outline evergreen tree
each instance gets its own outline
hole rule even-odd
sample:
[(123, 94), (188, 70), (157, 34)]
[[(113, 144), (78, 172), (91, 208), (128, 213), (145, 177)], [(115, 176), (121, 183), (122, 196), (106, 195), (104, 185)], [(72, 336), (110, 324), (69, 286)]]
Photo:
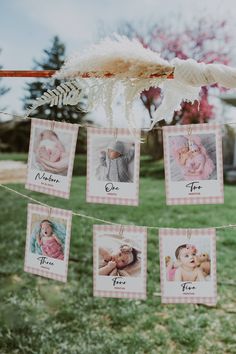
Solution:
[[(5, 86), (1, 85), (0, 88), (0, 96), (2, 96), (6, 94), (6, 93), (11, 89)], [(6, 107), (0, 107), (1, 112), (2, 111), (6, 109)], [(0, 64), (0, 69), (1, 71), (2, 67)], [(0, 48), (0, 52), (1, 54), (1, 50)], [(0, 77), (0, 81), (2, 80)]]
[[(33, 117), (39, 117), (44, 119), (48, 119), (68, 122), (75, 123), (81, 122), (83, 117), (84, 113), (79, 110), (77, 106), (70, 106), (72, 105), (57, 107), (59, 106), (50, 106), (45, 104), (45, 105), (39, 107), (30, 115)], [(60, 69), (64, 62), (65, 58), (65, 45), (60, 40), (58, 36), (55, 36), (52, 41), (52, 47), (44, 50), (44, 58), (40, 61), (34, 60), (35, 65), (34, 70), (56, 70)], [(47, 79), (47, 85), (45, 85), (45, 79), (37, 80), (27, 84), (26, 90), (28, 91), (26, 95), (23, 100), (24, 104), (24, 109), (29, 108), (35, 99), (40, 96), (44, 93), (46, 89), (52, 89), (60, 84), (60, 80), (55, 80), (51, 86), (50, 83), (50, 79)]]

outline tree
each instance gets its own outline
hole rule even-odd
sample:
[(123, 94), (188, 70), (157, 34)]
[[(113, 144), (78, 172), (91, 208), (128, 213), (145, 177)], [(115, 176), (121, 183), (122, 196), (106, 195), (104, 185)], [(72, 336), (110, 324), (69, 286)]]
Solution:
[[(44, 105), (37, 108), (31, 115), (33, 117), (41, 117), (45, 119), (58, 120), (62, 120), (68, 122), (81, 122), (84, 115), (77, 107), (71, 106), (52, 106)], [(35, 67), (33, 68), (36, 70), (56, 70), (60, 69), (64, 62), (65, 58), (65, 44), (61, 42), (58, 36), (55, 36), (52, 41), (52, 46), (48, 49), (44, 49), (44, 58), (40, 61), (34, 60)], [(26, 89), (28, 91), (27, 95), (23, 98), (24, 105), (24, 109), (28, 108), (36, 98), (41, 96), (45, 90), (45, 85), (43, 80), (38, 80), (27, 84)], [(50, 83), (47, 83), (47, 89), (52, 89), (60, 84), (60, 80), (55, 80), (51, 86)]]
[[(186, 26), (177, 32), (175, 23), (158, 23), (149, 28), (146, 34), (142, 33), (132, 25), (127, 22), (122, 28), (121, 32), (132, 38), (138, 39), (144, 46), (160, 53), (164, 59), (170, 60), (176, 57), (183, 59), (192, 58), (199, 62), (212, 63), (214, 62), (226, 64), (230, 64), (230, 58), (229, 54), (231, 50), (230, 44), (231, 38), (228, 33), (226, 21), (218, 21), (210, 22), (209, 19), (201, 19), (192, 23), (191, 26)], [(183, 124), (187, 124), (204, 123), (213, 118), (215, 113), (215, 108), (209, 99), (212, 91), (217, 94), (221, 89), (215, 84), (210, 87), (202, 87), (200, 95), (200, 103), (196, 102), (194, 104), (186, 103), (182, 103), (182, 109), (174, 113), (171, 125), (178, 123)], [(162, 100), (160, 88), (151, 88), (141, 94), (141, 99), (144, 105), (147, 109), (151, 118), (154, 110), (158, 108)], [(153, 130), (148, 136), (147, 149), (153, 157), (158, 158), (163, 157), (162, 144), (162, 134), (158, 131)], [(158, 123), (162, 126), (166, 124), (164, 120)]]
[[(79, 108), (71, 105), (65, 106), (54, 106), (44, 105), (37, 108), (30, 116), (53, 120), (70, 122), (71, 123), (80, 123), (83, 119), (85, 113), (78, 109)], [(61, 42), (58, 36), (55, 36), (52, 40), (52, 44), (50, 48), (44, 50), (44, 57), (40, 61), (34, 60), (34, 70), (56, 70), (60, 69), (64, 62), (65, 58), (65, 44)], [(47, 84), (45, 88), (45, 80), (37, 80), (27, 84), (26, 88), (27, 92), (26, 96), (23, 99), (24, 105), (24, 109), (29, 108), (35, 99), (40, 96), (44, 93), (47, 88), (51, 90), (60, 84), (60, 80), (55, 80), (51, 85), (50, 83), (51, 79), (47, 80)], [(80, 151), (81, 152), (85, 153), (86, 149), (86, 130), (81, 130), (79, 135), (79, 139), (77, 143), (76, 152)], [(26, 143), (28, 147), (28, 137), (26, 137)]]
[[(0, 85), (0, 96), (2, 96), (6, 94), (6, 93), (11, 89), (7, 87), (2, 85), (1, 87)], [(1, 107), (0, 110), (2, 111), (6, 109), (6, 107)], [(1, 71), (2, 67), (0, 64), (0, 69)], [(1, 50), (0, 48), (0, 52), (1, 54)], [(2, 80), (1, 78), (0, 81)]]

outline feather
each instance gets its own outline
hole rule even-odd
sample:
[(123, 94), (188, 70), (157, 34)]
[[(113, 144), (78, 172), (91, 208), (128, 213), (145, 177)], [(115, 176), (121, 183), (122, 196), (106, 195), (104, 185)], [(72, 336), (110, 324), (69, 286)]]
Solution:
[(82, 54), (75, 55), (66, 62), (61, 69), (55, 74), (55, 78), (62, 79), (69, 79), (79, 77), (84, 73), (90, 72), (90, 77), (105, 77), (109, 74), (118, 78), (147, 78), (150, 76), (155, 75), (166, 76), (173, 72), (174, 67), (167, 61), (161, 58), (159, 54), (149, 49), (143, 47), (142, 44), (135, 39), (131, 40), (124, 36), (115, 35), (115, 39), (107, 38), (102, 41), (98, 44), (92, 46)]
[[(27, 113), (28, 115), (32, 113), (34, 109), (46, 103), (52, 105), (77, 105), (83, 97), (88, 96), (86, 111), (94, 110), (98, 105), (103, 104), (110, 128), (114, 126), (113, 111), (113, 104), (120, 88), (124, 97), (124, 106), (128, 126), (131, 131), (137, 127), (132, 112), (134, 101), (144, 89), (147, 89), (152, 86), (157, 86), (171, 73), (173, 73), (173, 66), (171, 65), (158, 54), (149, 49), (145, 48), (135, 39), (131, 40), (126, 37), (115, 35), (114, 39), (108, 38), (86, 50), (82, 55), (76, 55), (67, 61), (64, 65), (53, 77), (60, 80), (69, 80), (57, 86), (55, 90), (49, 90), (42, 95), (32, 106)], [(87, 78), (82, 80), (83, 74), (90, 72)], [(146, 78), (153, 75), (159, 75), (160, 78)]]
[(35, 99), (37, 100), (33, 103), (33, 104), (27, 111), (26, 117), (27, 116), (29, 116), (34, 110), (43, 105), (47, 103), (51, 106), (57, 105), (60, 106), (65, 103), (66, 104), (78, 104), (80, 99), (81, 99), (81, 88), (76, 84), (78, 83), (69, 82), (65, 82), (67, 83), (63, 83), (52, 90), (48, 90), (40, 97)]

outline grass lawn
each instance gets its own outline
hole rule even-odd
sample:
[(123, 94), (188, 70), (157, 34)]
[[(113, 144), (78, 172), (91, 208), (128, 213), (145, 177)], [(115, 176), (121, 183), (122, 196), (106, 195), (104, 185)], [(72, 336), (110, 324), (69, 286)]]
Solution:
[[(160, 288), (158, 242), (157, 231), (148, 231), (148, 262), (147, 301), (138, 301), (121, 299), (93, 298), (92, 257), (92, 221), (78, 217), (73, 219), (70, 257), (75, 260), (69, 262), (68, 283), (64, 284), (23, 272), (25, 239), (26, 235), (26, 215), (27, 201), (1, 188), (0, 193), (1, 208), (0, 219), (0, 257), (1, 261), (0, 278), (0, 353), (71, 354), (107, 353), (136, 354), (143, 353), (152, 354), (161, 353), (165, 354), (188, 353), (236, 353), (236, 274), (235, 269), (236, 237), (234, 229), (217, 231), (217, 248), (218, 302), (217, 307), (211, 308), (201, 305), (161, 305)], [(119, 223), (167, 227), (204, 227), (236, 223), (236, 188), (232, 186), (225, 186), (225, 205), (187, 206), (165, 206), (164, 181), (147, 178), (141, 178), (140, 207), (85, 204), (85, 177), (74, 177), (70, 201), (25, 190), (23, 185), (11, 185), (10, 187), (52, 206), (69, 209)]]

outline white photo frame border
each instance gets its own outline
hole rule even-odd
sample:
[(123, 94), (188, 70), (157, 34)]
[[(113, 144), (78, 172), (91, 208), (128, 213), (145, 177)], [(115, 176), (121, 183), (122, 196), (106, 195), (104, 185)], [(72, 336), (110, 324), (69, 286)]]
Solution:
[[(98, 203), (118, 205), (126, 205), (139, 206), (139, 183), (140, 161), (140, 130), (135, 130), (132, 137), (129, 130), (124, 128), (95, 128), (89, 127), (87, 130), (87, 170), (86, 193), (86, 201), (90, 203)], [(105, 195), (94, 195), (91, 191), (91, 184), (93, 180), (91, 176), (92, 171), (91, 166), (92, 140), (94, 135), (102, 136), (106, 135), (110, 138), (118, 136), (125, 137), (133, 138), (135, 141), (134, 169), (135, 172), (133, 177), (134, 189), (133, 196), (129, 198), (130, 197), (124, 197), (114, 196), (113, 193)], [(124, 182), (118, 182), (121, 187)], [(104, 184), (108, 181), (102, 181)]]
[[(165, 170), (165, 178), (166, 200), (166, 205), (201, 204), (223, 204), (224, 202), (223, 168), (222, 145), (221, 126), (218, 124), (210, 124), (205, 123), (205, 124), (182, 125), (180, 126), (167, 126), (163, 127), (164, 160)], [(190, 196), (176, 197), (172, 196), (171, 191), (171, 183), (173, 183), (171, 180), (170, 161), (168, 141), (169, 137), (173, 136), (178, 135), (188, 136), (189, 129), (191, 130), (191, 134), (199, 134), (201, 137), (201, 134), (215, 134), (216, 142), (216, 156), (217, 178), (216, 180), (218, 185), (218, 195), (214, 196)], [(188, 181), (183, 181), (179, 182), (175, 182), (182, 187), (181, 183), (185, 183)], [(203, 182), (211, 183), (213, 181), (205, 180)], [(189, 179), (188, 183), (192, 182)]]
[[(180, 229), (160, 228), (159, 231), (159, 243), (160, 265), (160, 270), (161, 292), (161, 297), (162, 303), (199, 303), (208, 304), (214, 306), (217, 302), (217, 286), (216, 263), (216, 230), (212, 228), (198, 229)], [(165, 296), (165, 286), (167, 282), (166, 277), (166, 270), (163, 263), (163, 260), (165, 256), (164, 251), (164, 242), (166, 236), (178, 238), (179, 236), (188, 235), (199, 237), (198, 236), (204, 237), (204, 234), (211, 239), (211, 243), (212, 247), (211, 252), (212, 259), (211, 260), (211, 273), (212, 279), (210, 280), (212, 283), (212, 295), (208, 297), (202, 296)], [(202, 282), (202, 283), (204, 287), (204, 282)], [(190, 244), (192, 242), (189, 240)]]
[[(70, 191), (73, 171), (75, 152), (77, 140), (79, 125), (63, 122), (59, 122), (55, 121), (32, 118), (31, 121), (31, 125), (30, 142), (28, 156), (27, 171), (27, 175), (26, 179), (25, 188), (30, 190), (60, 197), (67, 199), (69, 199), (70, 195)], [(69, 162), (67, 176), (62, 176), (52, 173), (45, 171), (46, 175), (47, 174), (53, 175), (54, 178), (66, 178), (66, 186), (65, 190), (56, 189), (56, 185), (52, 187), (41, 185), (38, 183), (33, 183), (32, 177), (31, 175), (32, 167), (33, 150), (35, 138), (35, 132), (37, 128), (43, 128), (50, 129), (58, 129), (66, 133), (71, 133), (72, 139), (69, 157)], [(43, 174), (44, 171), (37, 170)]]
[[(135, 226), (111, 225), (93, 225), (93, 295), (97, 297), (127, 298), (130, 299), (140, 299), (145, 300), (147, 297), (147, 228), (143, 227)], [(143, 267), (142, 272), (142, 281), (140, 287), (140, 291), (125, 291), (127, 290), (120, 291), (119, 289), (111, 291), (109, 290), (98, 290), (97, 284), (100, 276), (97, 274), (98, 254), (98, 244), (97, 239), (101, 233), (114, 233), (118, 235), (122, 227), (122, 233), (125, 233), (127, 238), (129, 233), (139, 233), (143, 235), (143, 244), (142, 255), (143, 259), (142, 264)], [(138, 282), (139, 277), (136, 277)]]
[[(28, 205), (27, 222), (27, 231), (25, 251), (24, 270), (26, 272), (63, 282), (67, 282), (68, 267), (70, 247), (71, 230), (72, 220), (72, 212), (68, 210), (61, 209), (55, 208), (51, 208), (29, 203)], [(64, 272), (60, 274), (60, 273), (49, 271), (39, 267), (35, 267), (30, 265), (30, 261), (28, 255), (30, 251), (30, 245), (31, 231), (32, 233), (31, 227), (32, 215), (36, 215), (35, 214), (43, 217), (48, 218), (50, 213), (50, 217), (55, 218), (62, 219), (67, 221), (66, 230), (66, 238), (65, 247), (66, 251), (64, 254)], [(47, 258), (51, 259), (50, 257)], [(37, 255), (34, 256), (37, 257)]]

